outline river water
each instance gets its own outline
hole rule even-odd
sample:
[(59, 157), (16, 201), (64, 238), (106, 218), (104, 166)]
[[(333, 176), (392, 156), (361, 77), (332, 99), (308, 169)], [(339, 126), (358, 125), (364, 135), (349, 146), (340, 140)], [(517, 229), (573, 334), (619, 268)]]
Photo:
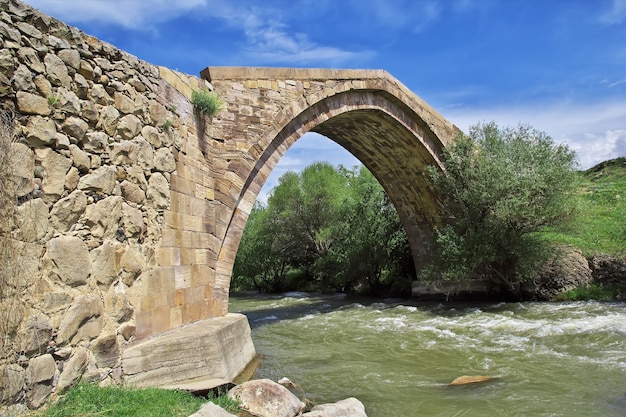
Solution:
[[(368, 417), (428, 416), (456, 417), (513, 416), (583, 416), (626, 417), (626, 303), (571, 302), (557, 303), (443, 304), (396, 300), (355, 299), (337, 296), (320, 296), (295, 293), (282, 296), (230, 296), (230, 312), (245, 312), (251, 325), (253, 342), (263, 361), (255, 377), (277, 380), (285, 376), (302, 387), (304, 396), (314, 403), (332, 402), (354, 396), (364, 403)], [(454, 387), (447, 384), (461, 375), (487, 375), (496, 379), (485, 383)]]

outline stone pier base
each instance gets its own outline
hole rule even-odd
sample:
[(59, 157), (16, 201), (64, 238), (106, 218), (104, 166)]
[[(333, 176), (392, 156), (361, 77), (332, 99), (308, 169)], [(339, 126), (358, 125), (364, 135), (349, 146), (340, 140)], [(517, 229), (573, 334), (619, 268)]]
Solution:
[(246, 316), (239, 314), (228, 314), (223, 317), (207, 319), (142, 340), (126, 348), (122, 356), (122, 365), (125, 382), (131, 386), (144, 387), (178, 388), (193, 391), (207, 390), (230, 382), (255, 358), (256, 354), (252, 341), (250, 328)]

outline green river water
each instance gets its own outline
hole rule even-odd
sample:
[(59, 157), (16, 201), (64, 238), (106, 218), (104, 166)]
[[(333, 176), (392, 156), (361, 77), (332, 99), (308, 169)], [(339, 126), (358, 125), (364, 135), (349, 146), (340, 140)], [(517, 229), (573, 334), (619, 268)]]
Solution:
[[(421, 303), (415, 301), (356, 299), (334, 296), (319, 296), (295, 293), (279, 297), (252, 297), (230, 296), (230, 312), (245, 312), (251, 325), (253, 342), (263, 361), (255, 377), (277, 380), (285, 376), (302, 387), (306, 398), (315, 403), (332, 402), (354, 396), (364, 403), (368, 417), (425, 416), (465, 417), (484, 416), (583, 416), (626, 417), (626, 303), (571, 302), (567, 303), (507, 303), (478, 305)], [(498, 379), (480, 384), (452, 387), (447, 384), (460, 375), (489, 375)]]

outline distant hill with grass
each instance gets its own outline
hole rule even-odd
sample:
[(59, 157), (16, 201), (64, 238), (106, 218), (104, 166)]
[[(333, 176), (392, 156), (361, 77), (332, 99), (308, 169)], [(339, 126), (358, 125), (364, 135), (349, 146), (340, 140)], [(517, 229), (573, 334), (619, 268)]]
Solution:
[(570, 231), (555, 236), (557, 241), (579, 248), (587, 257), (602, 254), (618, 257), (626, 257), (626, 158), (622, 157), (603, 162), (587, 170), (580, 173), (580, 181), (577, 218)]

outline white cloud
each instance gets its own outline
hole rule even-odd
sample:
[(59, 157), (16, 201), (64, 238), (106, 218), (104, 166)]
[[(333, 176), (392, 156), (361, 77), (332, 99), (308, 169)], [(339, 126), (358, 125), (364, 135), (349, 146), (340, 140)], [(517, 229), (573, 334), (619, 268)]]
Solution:
[(374, 56), (372, 51), (355, 51), (345, 50), (338, 47), (319, 44), (313, 41), (304, 33), (291, 31), (284, 18), (285, 12), (266, 5), (261, 7), (251, 5), (247, 2), (234, 0), (178, 0), (174, 1), (162, 0), (84, 0), (73, 2), (66, 0), (30, 0), (31, 5), (57, 18), (73, 24), (86, 23), (101, 23), (117, 25), (134, 30), (156, 30), (159, 24), (187, 14), (200, 19), (216, 19), (228, 26), (240, 31), (244, 37), (242, 54), (259, 62), (274, 63), (278, 62), (294, 65), (303, 65), (322, 61), (331, 66), (342, 66), (346, 64), (362, 62)]
[(30, 5), (66, 22), (77, 23), (86, 23), (97, 22), (117, 25), (131, 29), (140, 30), (153, 28), (155, 24), (173, 19), (207, 5), (207, 0), (178, 0), (174, 1), (164, 0), (82, 0), (78, 1), (58, 0), (26, 0)]
[(602, 161), (626, 155), (626, 101), (616, 101), (612, 102), (578, 104), (567, 103), (538, 104), (524, 107), (520, 106), (475, 109), (457, 108), (444, 112), (444, 116), (462, 130), (467, 131), (470, 126), (482, 121), (495, 121), (501, 126), (515, 126), (521, 123), (528, 124), (537, 129), (544, 131), (558, 143), (565, 143), (577, 152), (579, 161), (582, 168), (586, 169)]
[(613, 0), (611, 9), (600, 15), (599, 21), (604, 24), (610, 25), (621, 24), (626, 18), (626, 0)]

